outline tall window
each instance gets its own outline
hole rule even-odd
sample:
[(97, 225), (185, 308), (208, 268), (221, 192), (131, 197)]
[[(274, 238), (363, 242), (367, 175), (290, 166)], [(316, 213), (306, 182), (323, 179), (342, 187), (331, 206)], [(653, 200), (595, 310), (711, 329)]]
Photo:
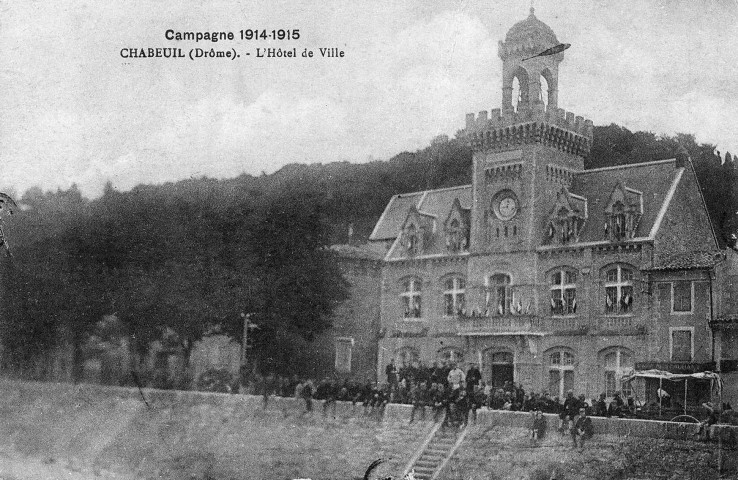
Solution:
[(415, 225), (411, 225), (407, 228), (406, 235), (406, 247), (408, 254), (414, 254), (418, 253), (419, 247), (419, 243), (418, 234)]
[(577, 309), (576, 292), (577, 271), (560, 270), (555, 272), (551, 276), (551, 285), (550, 289), (551, 293), (551, 315), (564, 315), (575, 314)]
[(566, 392), (574, 389), (574, 355), (568, 351), (562, 350), (552, 352), (548, 357), (549, 363), (549, 380), (548, 389), (550, 394), (564, 398)]
[(693, 327), (674, 327), (670, 329), (670, 342), (671, 360), (677, 362), (692, 362), (694, 350), (693, 335)]
[(632, 312), (633, 300), (633, 280), (634, 276), (632, 270), (618, 266), (611, 269), (606, 272), (606, 278), (605, 289), (606, 297), (605, 301), (606, 305), (606, 313), (617, 314), (624, 314)]
[(349, 337), (342, 337), (336, 339), (335, 349), (336, 347), (335, 358), (335, 370), (338, 372), (347, 373), (351, 372), (352, 352), (354, 343), (354, 339)]
[(487, 310), (490, 314), (503, 315), (509, 311), (512, 300), (511, 280), (509, 275), (503, 274), (495, 274), (487, 278), (488, 283), (486, 301)]
[(605, 393), (607, 397), (613, 397), (616, 392), (621, 392), (624, 398), (632, 395), (630, 384), (622, 381), (623, 376), (633, 372), (633, 358), (631, 354), (623, 349), (619, 348), (606, 354), (604, 358), (605, 374)]
[(673, 300), (673, 312), (692, 312), (692, 281), (677, 281), (672, 284), (673, 294), (672, 296)]
[(405, 318), (421, 318), (422, 311), (421, 308), (421, 302), (422, 284), (419, 279), (411, 278), (413, 279), (408, 279), (403, 282), (403, 291), (400, 295), (401, 301), (401, 306), (403, 309)]
[(445, 279), (444, 286), (444, 316), (452, 316), (460, 314), (465, 308), (465, 278), (457, 277)]

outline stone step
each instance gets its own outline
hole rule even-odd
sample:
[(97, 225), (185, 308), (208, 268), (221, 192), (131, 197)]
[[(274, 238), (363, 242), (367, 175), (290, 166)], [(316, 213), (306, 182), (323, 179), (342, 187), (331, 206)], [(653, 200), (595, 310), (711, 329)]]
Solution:
[(442, 459), (446, 457), (447, 456), (447, 452), (434, 451), (429, 451), (427, 450), (423, 452), (423, 454), (418, 458), (423, 459)]

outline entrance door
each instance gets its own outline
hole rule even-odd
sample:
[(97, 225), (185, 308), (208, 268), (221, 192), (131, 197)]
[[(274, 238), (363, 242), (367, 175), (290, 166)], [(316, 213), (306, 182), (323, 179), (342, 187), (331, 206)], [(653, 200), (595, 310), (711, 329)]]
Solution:
[(514, 371), (513, 354), (509, 352), (496, 352), (488, 355), (489, 364), (487, 383), (494, 388), (501, 388), (508, 382), (514, 382)]

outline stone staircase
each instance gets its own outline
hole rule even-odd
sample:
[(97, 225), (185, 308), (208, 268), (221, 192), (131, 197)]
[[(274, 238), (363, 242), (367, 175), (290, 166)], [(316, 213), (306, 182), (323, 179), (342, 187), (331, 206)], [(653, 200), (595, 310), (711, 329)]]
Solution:
[(413, 471), (415, 480), (435, 480), (438, 476), (447, 462), (453, 455), (458, 447), (462, 442), (468, 429), (460, 430), (451, 427), (441, 428), (442, 422), (439, 422), (431, 432), (428, 437), (408, 465), (404, 474)]

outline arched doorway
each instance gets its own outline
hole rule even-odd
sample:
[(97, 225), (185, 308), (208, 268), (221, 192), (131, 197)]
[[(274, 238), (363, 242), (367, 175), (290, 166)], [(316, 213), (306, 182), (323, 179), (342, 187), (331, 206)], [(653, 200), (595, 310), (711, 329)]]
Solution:
[(514, 354), (508, 351), (488, 350), (484, 352), (484, 379), (488, 384), (494, 388), (502, 388), (508, 382), (514, 382)]

